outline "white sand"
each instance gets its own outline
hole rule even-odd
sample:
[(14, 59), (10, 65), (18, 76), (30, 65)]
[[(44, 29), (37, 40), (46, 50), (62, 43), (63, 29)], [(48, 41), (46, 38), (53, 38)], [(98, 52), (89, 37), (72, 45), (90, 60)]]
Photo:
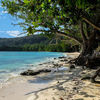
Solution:
[(48, 85), (48, 84), (44, 82), (45, 83), (38, 83), (39, 80), (41, 82), (40, 78), (26, 77), (17, 77), (9, 81), (9, 84), (5, 86), (2, 86), (4, 87), (0, 89), (0, 100), (36, 100), (34, 99), (28, 99), (32, 97), (30, 96), (33, 95), (34, 91), (38, 91), (39, 90), (47, 87)]
[[(41, 74), (37, 76), (33, 77), (22, 77), (22, 76), (14, 78), (8, 81), (9, 82), (6, 82), (10, 84), (3, 86), (4, 87), (0, 89), (0, 100), (100, 100), (100, 84), (95, 84), (88, 81), (82, 81), (79, 76), (79, 74), (81, 71), (81, 69), (79, 68), (77, 68), (72, 71), (74, 72), (66, 72), (68, 71), (60, 72), (55, 72), (54, 74), (50, 73), (45, 74)], [(75, 57), (80, 54), (78, 53), (68, 53), (69, 56), (71, 56)], [(68, 66), (68, 64), (65, 65)]]

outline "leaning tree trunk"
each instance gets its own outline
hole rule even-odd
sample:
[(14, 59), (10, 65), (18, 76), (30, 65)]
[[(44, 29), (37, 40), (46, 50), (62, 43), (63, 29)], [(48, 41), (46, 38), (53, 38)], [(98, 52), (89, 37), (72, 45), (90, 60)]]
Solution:
[(91, 57), (92, 57), (93, 54), (95, 49), (98, 47), (98, 42), (96, 40), (96, 32), (97, 32), (94, 28), (92, 33), (91, 31), (91, 33), (88, 38), (87, 38), (85, 34), (84, 35), (83, 27), (82, 22), (80, 26), (81, 32), (83, 39), (82, 51), (79, 56), (75, 61), (75, 64), (78, 65), (85, 65), (86, 63), (88, 58)]
[(95, 42), (93, 42), (93, 39), (91, 42), (87, 40), (87, 41), (84, 45), (83, 43), (82, 50), (82, 51), (78, 57), (75, 61), (75, 64), (80, 65), (85, 65), (88, 58), (92, 56), (96, 45), (95, 46)]
[[(82, 36), (83, 42), (83, 46), (82, 51), (78, 58), (76, 59), (75, 63), (79, 65), (85, 65), (87, 62), (88, 58), (92, 57), (95, 49), (98, 47), (98, 41), (97, 40), (98, 36), (96, 35), (100, 34), (100, 30), (99, 32), (94, 26), (92, 29), (91, 25), (92, 27), (93, 25), (89, 23), (87, 26), (88, 26), (87, 29), (87, 34), (88, 35), (84, 34), (84, 29), (83, 22), (81, 22), (80, 25), (80, 32)], [(92, 22), (96, 25), (100, 27), (100, 8), (98, 8), (97, 7), (96, 12), (94, 16), (94, 18), (92, 18)], [(91, 27), (92, 30), (90, 30)]]

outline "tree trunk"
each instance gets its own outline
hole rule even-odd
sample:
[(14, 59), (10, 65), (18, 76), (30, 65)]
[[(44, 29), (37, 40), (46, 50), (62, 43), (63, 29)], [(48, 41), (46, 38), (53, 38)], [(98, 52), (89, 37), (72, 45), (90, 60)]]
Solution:
[(88, 39), (83, 42), (82, 51), (79, 56), (75, 61), (75, 64), (78, 65), (86, 65), (87, 60), (91, 57), (93, 56), (94, 50), (98, 47), (98, 43), (96, 41), (96, 33), (95, 32), (97, 31), (94, 31), (94, 32), (89, 39)]

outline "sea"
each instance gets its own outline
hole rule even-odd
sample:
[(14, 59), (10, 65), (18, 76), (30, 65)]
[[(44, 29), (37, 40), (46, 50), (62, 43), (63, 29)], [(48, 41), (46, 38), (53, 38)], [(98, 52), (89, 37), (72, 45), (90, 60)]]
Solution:
[(26, 70), (31, 68), (32, 67), (36, 68), (38, 65), (38, 64), (43, 63), (49, 61), (50, 61), (54, 58), (61, 57), (59, 56), (64, 56), (64, 54), (60, 52), (0, 52), (0, 83), (7, 81), (9, 78), (18, 76), (20, 73)]

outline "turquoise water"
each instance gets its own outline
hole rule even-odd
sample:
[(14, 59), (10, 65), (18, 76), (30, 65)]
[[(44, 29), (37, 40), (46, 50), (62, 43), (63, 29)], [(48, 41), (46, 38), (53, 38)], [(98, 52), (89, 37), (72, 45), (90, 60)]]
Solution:
[(9, 79), (7, 78), (13, 76), (11, 75), (15, 75), (20, 74), (18, 73), (26, 69), (29, 69), (30, 66), (27, 66), (31, 64), (35, 65), (30, 67), (35, 67), (38, 65), (36, 64), (42, 63), (48, 61), (52, 58), (62, 56), (63, 54), (64, 53), (50, 52), (0, 52), (0, 81), (3, 81)]

